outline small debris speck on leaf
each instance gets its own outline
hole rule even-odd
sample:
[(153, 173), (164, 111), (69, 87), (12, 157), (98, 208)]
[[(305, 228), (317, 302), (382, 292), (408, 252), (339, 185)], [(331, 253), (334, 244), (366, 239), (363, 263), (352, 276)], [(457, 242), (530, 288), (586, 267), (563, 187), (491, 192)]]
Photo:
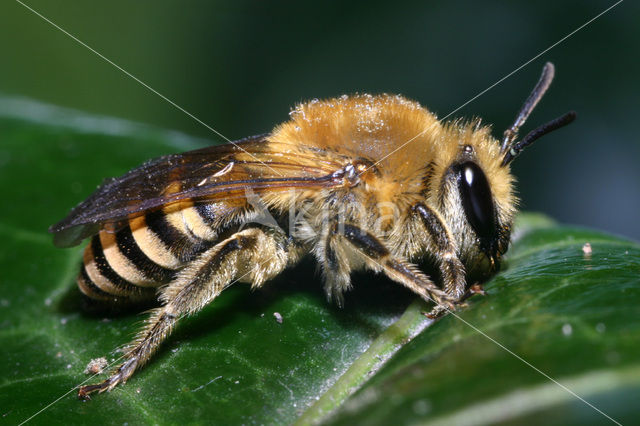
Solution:
[(85, 369), (84, 372), (86, 374), (100, 374), (103, 370), (108, 364), (106, 358), (102, 357), (100, 358), (92, 359), (88, 364)]
[(282, 315), (278, 312), (274, 312), (273, 315), (278, 323), (281, 324), (283, 323), (283, 319)]

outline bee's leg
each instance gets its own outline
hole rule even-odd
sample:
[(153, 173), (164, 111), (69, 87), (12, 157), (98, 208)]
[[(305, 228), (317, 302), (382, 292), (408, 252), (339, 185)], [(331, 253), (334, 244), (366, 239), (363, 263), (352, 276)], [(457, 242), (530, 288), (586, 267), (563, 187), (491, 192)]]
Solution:
[(79, 398), (88, 398), (89, 394), (96, 391), (101, 392), (110, 390), (120, 383), (125, 383), (138, 367), (142, 366), (158, 348), (162, 341), (167, 337), (178, 320), (183, 316), (197, 312), (214, 299), (223, 290), (236, 280), (251, 283), (253, 287), (259, 287), (265, 281), (281, 272), (287, 265), (290, 258), (287, 245), (277, 238), (259, 228), (249, 228), (241, 231), (204, 252), (180, 273), (179, 277), (162, 290), (161, 299), (163, 306), (152, 310), (145, 326), (126, 350), (126, 361), (105, 381), (96, 385), (81, 386), (78, 393)]
[(373, 235), (354, 225), (346, 224), (342, 226), (334, 225), (332, 232), (334, 236), (338, 235), (345, 239), (365, 257), (370, 268), (377, 271), (382, 271), (391, 279), (405, 286), (426, 300), (434, 302), (438, 305), (443, 305), (453, 310), (455, 299), (439, 288), (423, 273), (414, 265), (405, 260), (393, 256), (381, 241)]
[(420, 216), (430, 238), (436, 259), (441, 273), (445, 291), (457, 300), (463, 297), (466, 289), (466, 279), (464, 267), (457, 254), (455, 243), (450, 232), (437, 212), (423, 204), (419, 203), (414, 206), (413, 210)]
[[(421, 203), (419, 203), (413, 206), (413, 210), (420, 216), (430, 238), (434, 252), (441, 274), (445, 291), (453, 298), (457, 301), (461, 301), (465, 294), (466, 286), (466, 279), (464, 267), (456, 253), (456, 249), (455, 244), (450, 232), (437, 212)], [(436, 318), (446, 311), (446, 308), (437, 305), (427, 316), (432, 318)]]

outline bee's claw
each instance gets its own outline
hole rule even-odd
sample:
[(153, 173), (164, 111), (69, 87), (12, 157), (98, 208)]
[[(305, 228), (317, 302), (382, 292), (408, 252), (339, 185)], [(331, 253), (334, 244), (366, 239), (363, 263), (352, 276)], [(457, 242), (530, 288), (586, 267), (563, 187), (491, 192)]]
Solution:
[(484, 289), (483, 285), (479, 283), (474, 283), (469, 289), (469, 293), (473, 295), (474, 294), (486, 295), (486, 291)]
[(461, 297), (461, 301), (464, 301), (476, 294), (483, 295), (481, 296), (486, 296), (487, 294), (482, 284), (478, 283), (474, 283), (476, 284), (471, 285), (465, 294)]
[(138, 363), (138, 357), (132, 357), (120, 366), (113, 375), (101, 383), (94, 385), (89, 385), (81, 386), (78, 391), (78, 398), (82, 400), (90, 400), (90, 394), (96, 392), (100, 393), (111, 390), (120, 383), (125, 383), (127, 379), (132, 375)]
[(426, 313), (422, 313), (428, 318), (431, 319), (435, 319), (439, 317), (445, 313), (451, 312), (456, 310), (456, 304), (452, 302), (448, 301), (434, 306), (430, 312)]
[(78, 399), (84, 400), (86, 401), (91, 399), (90, 394), (97, 391), (97, 392), (101, 393), (109, 389), (109, 384), (110, 386), (112, 380), (108, 379), (103, 382), (99, 384), (95, 385), (89, 385), (81, 386), (78, 391)]

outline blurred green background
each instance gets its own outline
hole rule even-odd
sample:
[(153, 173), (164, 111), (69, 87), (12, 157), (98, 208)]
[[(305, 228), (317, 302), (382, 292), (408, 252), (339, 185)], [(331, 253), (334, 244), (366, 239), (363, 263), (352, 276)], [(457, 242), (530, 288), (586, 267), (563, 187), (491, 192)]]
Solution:
[[(159, 2), (114, 0), (107, 2), (24, 0), (27, 4), (232, 140), (270, 130), (273, 125), (286, 119), (289, 108), (299, 101), (356, 92), (392, 92), (414, 98), (442, 117), (616, 2), (612, 1), (545, 1), (353, 2), (165, 1)], [(496, 137), (508, 126), (539, 75), (543, 62), (552, 60), (558, 69), (553, 87), (525, 127), (524, 132), (572, 108), (580, 114), (577, 123), (544, 138), (515, 162), (523, 209), (543, 211), (564, 222), (588, 225), (640, 239), (640, 146), (638, 132), (640, 9), (638, 2), (625, 1), (493, 89), (455, 113), (454, 117), (479, 116), (493, 125)], [(0, 3), (0, 96), (27, 97), (88, 112), (144, 122), (221, 142), (221, 138), (59, 31), (19, 3), (11, 0)], [(9, 160), (0, 154), (0, 164)]]

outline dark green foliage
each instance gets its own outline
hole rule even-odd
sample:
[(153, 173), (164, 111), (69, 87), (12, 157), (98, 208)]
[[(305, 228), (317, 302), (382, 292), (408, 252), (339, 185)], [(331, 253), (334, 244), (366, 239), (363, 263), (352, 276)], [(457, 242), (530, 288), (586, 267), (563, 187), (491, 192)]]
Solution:
[[(630, 422), (640, 395), (640, 247), (635, 243), (599, 232), (556, 225), (536, 215), (522, 215), (518, 239), (511, 248), (505, 270), (485, 285), (489, 295), (470, 298), (469, 306), (430, 325), (421, 312), (428, 308), (400, 287), (366, 273), (354, 276), (355, 290), (346, 295), (346, 307), (341, 310), (326, 302), (311, 261), (253, 293), (244, 284), (233, 287), (197, 316), (184, 320), (159, 353), (125, 385), (87, 402), (78, 401), (73, 390), (33, 419), (34, 424), (67, 423), (119, 424), (172, 423), (263, 424), (330, 421), (340, 424), (394, 424), (462, 419), (470, 425), (501, 421), (509, 423), (604, 423), (607, 419), (478, 332), (475, 327), (622, 423)], [(114, 349), (128, 342), (144, 317), (136, 313), (97, 315), (83, 312), (74, 281), (82, 249), (55, 249), (46, 230), (107, 176), (115, 176), (153, 156), (194, 148), (201, 143), (178, 135), (117, 121), (104, 121), (104, 132), (94, 118), (50, 111), (38, 122), (0, 116), (0, 190), (4, 198), (0, 216), (0, 284), (0, 420), (14, 425), (28, 418), (86, 379), (82, 372), (90, 359), (105, 356), (111, 361), (120, 355)], [(588, 257), (581, 248), (589, 241), (593, 253)], [(275, 320), (275, 311), (283, 316), (282, 324)]]

